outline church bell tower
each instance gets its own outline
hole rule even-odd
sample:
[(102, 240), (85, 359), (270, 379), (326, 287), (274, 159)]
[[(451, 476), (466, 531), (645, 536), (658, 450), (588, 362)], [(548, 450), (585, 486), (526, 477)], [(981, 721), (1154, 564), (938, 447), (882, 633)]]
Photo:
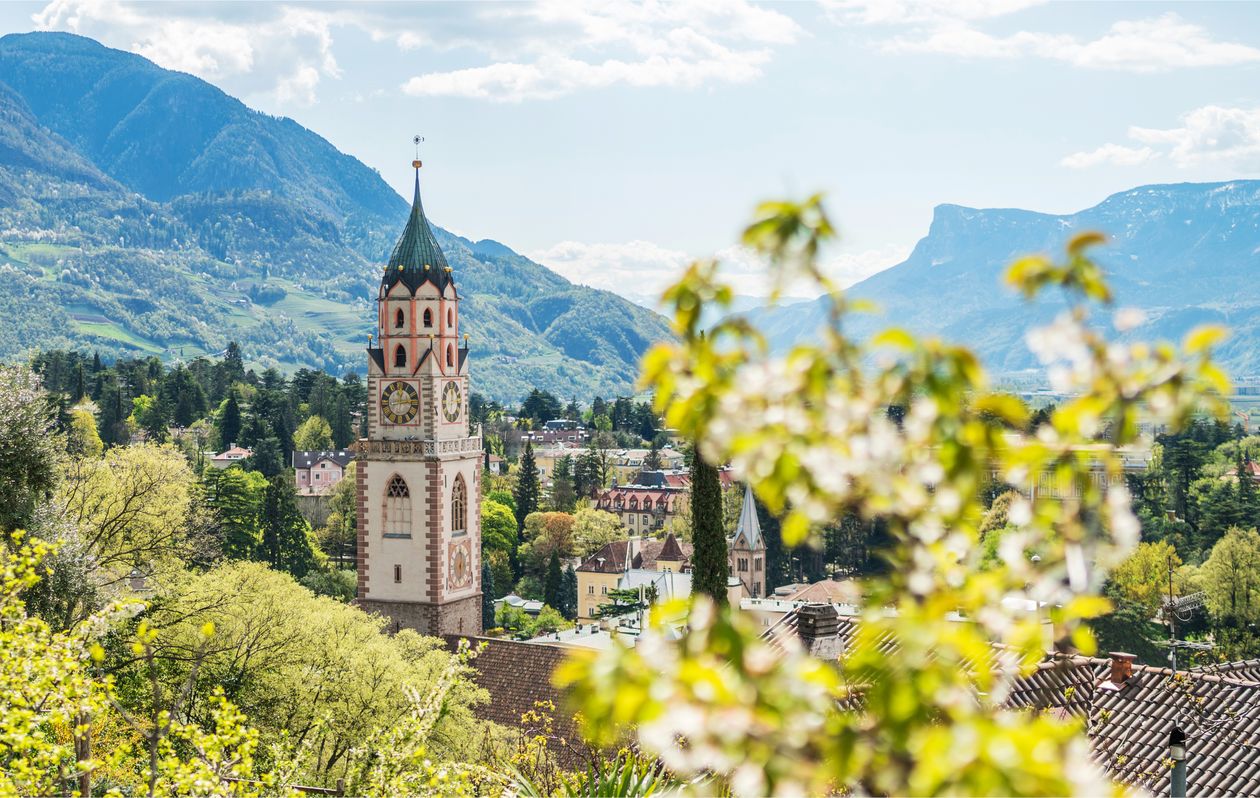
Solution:
[(468, 342), (459, 335), (459, 296), (452, 272), (423, 212), (419, 185), (420, 160), (415, 160), (415, 195), (407, 224), (384, 269), (377, 300), (377, 330), (368, 347), (368, 432), (358, 445), (356, 473), (358, 512), (358, 606), (389, 618), (391, 630), (410, 628), (428, 635), (481, 634), (481, 553), (480, 512), (482, 448), (481, 430), (469, 428)]

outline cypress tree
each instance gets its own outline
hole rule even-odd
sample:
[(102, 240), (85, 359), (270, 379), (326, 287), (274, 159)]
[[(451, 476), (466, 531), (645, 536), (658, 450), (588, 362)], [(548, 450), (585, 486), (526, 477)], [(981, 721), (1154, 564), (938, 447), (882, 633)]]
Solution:
[(726, 586), (729, 572), (728, 556), (724, 526), (721, 489), (717, 469), (705, 462), (697, 446), (693, 458), (691, 472), (691, 503), (693, 555), (693, 569), (692, 578), (693, 592), (707, 594), (720, 605), (727, 602)]
[(220, 443), (220, 448), (225, 450), (232, 445), (238, 442), (241, 429), (241, 417), (239, 403), (234, 389), (229, 394), (218, 420), (218, 431)]
[(518, 533), (524, 529), (525, 518), (538, 509), (540, 489), (538, 473), (533, 452), (532, 443), (527, 441), (521, 455), (519, 471), (516, 485), (513, 490), (513, 494), (516, 504), (515, 513), (518, 525)]
[(544, 586), (544, 603), (553, 608), (559, 610), (564, 606), (564, 577), (561, 568), (560, 559), (558, 551), (553, 551), (549, 561)]
[(563, 605), (560, 609), (566, 619), (573, 620), (577, 617), (578, 595), (578, 581), (574, 567), (571, 563), (564, 572), (564, 596)]
[(482, 575), (482, 623), (483, 631), (493, 628), (495, 624), (495, 613), (494, 600), (495, 588), (492, 570), (488, 561), (483, 560)]

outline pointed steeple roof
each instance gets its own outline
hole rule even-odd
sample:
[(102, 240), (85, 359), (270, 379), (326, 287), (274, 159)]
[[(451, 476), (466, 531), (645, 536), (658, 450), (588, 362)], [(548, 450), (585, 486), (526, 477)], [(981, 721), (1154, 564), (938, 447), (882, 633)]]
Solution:
[(750, 485), (746, 485), (745, 494), (734, 538), (734, 546), (740, 546), (742, 537), (743, 547), (752, 550), (758, 549), (763, 547), (760, 527), (753, 494)]
[(387, 291), (400, 281), (413, 293), (425, 282), (431, 282), (441, 293), (448, 284), (453, 284), (452, 274), (445, 257), (437, 242), (423, 210), (419, 184), (420, 160), (412, 163), (416, 169), (415, 190), (411, 212), (403, 232), (388, 260), (382, 282), (382, 289)]
[(660, 551), (655, 557), (658, 562), (662, 560), (673, 562), (685, 561), (686, 557), (673, 533), (669, 533), (665, 539)]

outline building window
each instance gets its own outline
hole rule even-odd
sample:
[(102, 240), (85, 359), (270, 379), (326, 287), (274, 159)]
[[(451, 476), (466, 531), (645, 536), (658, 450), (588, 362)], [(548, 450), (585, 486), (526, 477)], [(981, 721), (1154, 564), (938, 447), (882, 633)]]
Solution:
[(395, 317), (395, 327), (400, 329), (404, 327), (405, 315), (403, 309), (397, 309)]
[(454, 327), (453, 316), (453, 309), (448, 308), (447, 317), (447, 326)]
[(754, 582), (753, 591), (754, 596), (760, 597), (761, 593), (761, 582)]
[(754, 559), (754, 570), (760, 571), (762, 567), (762, 558), (758, 557)]
[(411, 503), (409, 489), (406, 482), (399, 476), (395, 475), (388, 484), (385, 496), (383, 510), (383, 528), (385, 536), (402, 537), (409, 537), (411, 533)]
[(400, 564), (394, 564), (394, 583), (401, 583), (402, 579), (402, 573)]
[(649, 517), (647, 514), (643, 514), (642, 517), (642, 522), (645, 526), (649, 524)]
[(423, 326), (427, 328), (432, 326), (432, 315), (431, 310), (426, 308), (423, 313)]
[(457, 475), (452, 491), (452, 529), (455, 534), (463, 534), (467, 529), (467, 493), (465, 483), (462, 475)]
[(590, 595), (594, 595), (594, 585), (588, 585), (588, 594)]
[(395, 349), (394, 360), (394, 367), (405, 368), (407, 364), (407, 355), (405, 347), (401, 344)]
[(446, 357), (448, 367), (453, 367), (454, 363), (454, 349), (453, 345), (448, 345), (447, 350), (447, 359)]
[(602, 584), (601, 589), (603, 595), (607, 595), (608, 591), (607, 585), (603, 585)]

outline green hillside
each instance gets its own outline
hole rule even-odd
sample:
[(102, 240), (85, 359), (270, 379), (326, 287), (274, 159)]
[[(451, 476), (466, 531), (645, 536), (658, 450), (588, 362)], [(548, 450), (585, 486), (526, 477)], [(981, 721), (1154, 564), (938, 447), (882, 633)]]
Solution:
[[(107, 355), (155, 354), (171, 360), (221, 351), (234, 339), (255, 365), (362, 371), (382, 261), (402, 229), (409, 206), (375, 172), (293, 121), (255, 112), (208, 83), (67, 33), (36, 33), (0, 37), (0, 270), (0, 309), (11, 322), (0, 329), (0, 357), (12, 358), (50, 347), (94, 348)], [(436, 230), (466, 303), (462, 315), (474, 349), (473, 378), (478, 390), (498, 399), (516, 400), (532, 386), (580, 398), (630, 392), (640, 356), (650, 343), (670, 335), (663, 318), (607, 292), (580, 287), (494, 241), (473, 242)]]

